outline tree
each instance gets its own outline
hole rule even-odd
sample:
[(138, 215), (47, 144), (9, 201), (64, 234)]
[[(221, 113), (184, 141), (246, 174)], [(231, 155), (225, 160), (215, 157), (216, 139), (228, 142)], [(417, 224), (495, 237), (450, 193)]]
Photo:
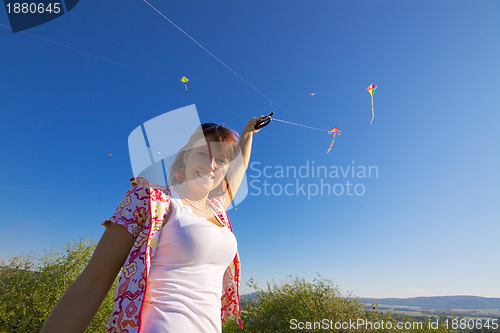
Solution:
[[(96, 242), (83, 239), (79, 241), (71, 241), (62, 249), (51, 248), (50, 250), (45, 250), (39, 255), (22, 253), (8, 261), (1, 259), (0, 278), (0, 332), (39, 332), (46, 319), (58, 301), (71, 284), (78, 276), (86, 266), (96, 246)], [(104, 332), (112, 309), (114, 292), (117, 281), (116, 280), (86, 332)]]

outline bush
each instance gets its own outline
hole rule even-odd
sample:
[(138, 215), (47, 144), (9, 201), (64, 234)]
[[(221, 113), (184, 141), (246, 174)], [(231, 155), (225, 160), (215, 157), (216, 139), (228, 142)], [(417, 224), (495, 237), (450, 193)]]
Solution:
[[(413, 322), (411, 318), (394, 316), (390, 313), (383, 313), (376, 310), (376, 303), (368, 306), (349, 294), (344, 296), (332, 281), (318, 277), (312, 283), (300, 278), (289, 276), (288, 280), (279, 285), (268, 283), (266, 292), (259, 288), (252, 279), (248, 282), (249, 286), (257, 290), (257, 297), (242, 300), (242, 318), (244, 327), (243, 331), (238, 326), (233, 316), (223, 325), (223, 333), (243, 332), (248, 333), (302, 332), (394, 332), (397, 322)], [(442, 327), (430, 329), (424, 321), (421, 329), (399, 330), (406, 332), (453, 332)], [(365, 325), (360, 325), (355, 328), (347, 323), (358, 323), (358, 320), (362, 320), (366, 323), (371, 322), (373, 326)], [(376, 326), (383, 322), (385, 328)], [(335, 324), (340, 325), (344, 324), (344, 328)], [(389, 330), (388, 323), (392, 326)]]
[[(60, 298), (86, 266), (96, 246), (96, 242), (82, 239), (78, 242), (74, 241), (69, 242), (63, 250), (53, 248), (49, 250), (44, 250), (40, 256), (32, 253), (26, 254), (22, 253), (9, 261), (1, 260), (0, 277), (0, 331), (15, 333), (20, 332), (39, 332), (48, 316)], [(108, 319), (112, 310), (114, 292), (117, 281), (116, 280), (86, 332), (102, 332), (106, 331)]]

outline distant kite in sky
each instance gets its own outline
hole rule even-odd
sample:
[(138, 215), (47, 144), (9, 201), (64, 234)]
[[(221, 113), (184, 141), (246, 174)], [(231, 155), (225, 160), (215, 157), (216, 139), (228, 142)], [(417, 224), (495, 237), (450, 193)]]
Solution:
[[(328, 132), (328, 134), (333, 134), (333, 139), (327, 152), (328, 153), (331, 149), (335, 139), (336, 133), (341, 134), (341, 130), (337, 128), (333, 128), (332, 130), (328, 131), (321, 129), (296, 123), (291, 122), (282, 120), (276, 118), (272, 118), (272, 120), (275, 120), (284, 123), (307, 128), (316, 130), (324, 132)], [(265, 122), (267, 119), (271, 121), (271, 117), (274, 113), (273, 111), (272, 113), (261, 120), (261, 122)], [(270, 122), (268, 120), (261, 128), (266, 125)]]
[(187, 86), (187, 82), (190, 80), (184, 76), (183, 77), (181, 80), (184, 84), (185, 86), (186, 92), (188, 92)]
[(374, 118), (374, 114), (373, 101), (373, 94), (375, 91), (377, 87), (373, 84), (371, 84), (367, 89), (370, 93), (371, 94), (372, 110), (372, 119), (370, 123), (371, 124)]
[(309, 94), (312, 96), (313, 96), (316, 94), (314, 93)]
[(329, 131), (328, 130), (328, 134), (333, 134), (333, 139), (327, 152), (328, 153), (331, 149), (333, 145), (335, 138), (336, 133), (338, 132), (340, 136), (341, 132), (338, 128), (335, 128), (333, 129)]

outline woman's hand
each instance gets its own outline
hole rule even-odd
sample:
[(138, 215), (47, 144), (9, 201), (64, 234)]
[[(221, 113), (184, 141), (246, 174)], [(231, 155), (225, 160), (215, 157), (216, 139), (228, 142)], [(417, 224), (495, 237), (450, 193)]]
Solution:
[(262, 114), (261, 116), (252, 118), (248, 121), (243, 130), (242, 133), (241, 137), (247, 136), (247, 135), (256, 133), (260, 131), (260, 129), (255, 129), (255, 127), (260, 120), (264, 118), (264, 117)]

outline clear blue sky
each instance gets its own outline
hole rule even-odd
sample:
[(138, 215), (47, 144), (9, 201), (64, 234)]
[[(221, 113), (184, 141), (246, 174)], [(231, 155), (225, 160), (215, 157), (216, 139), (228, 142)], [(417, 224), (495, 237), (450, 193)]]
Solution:
[[(149, 119), (184, 106), (196, 104), (201, 121), (220, 122), (240, 132), (248, 118), (274, 111), (276, 118), (326, 130), (322, 132), (275, 121), (255, 136), (252, 162), (256, 162), (246, 175), (254, 182), (247, 199), (229, 213), (237, 238), (242, 264), (242, 293), (253, 291), (244, 284), (253, 276), (261, 287), (273, 279), (278, 283), (289, 274), (312, 279), (318, 273), (338, 284), (341, 290), (362, 297), (408, 297), (432, 295), (469, 295), (500, 297), (500, 199), (499, 65), (500, 43), (500, 1), (163, 1), (151, 0), (153, 5), (257, 89), (275, 102), (270, 102), (207, 53), (141, 0), (110, 1), (81, 1), (73, 10), (53, 21), (26, 31), (41, 38), (11, 31), (6, 12), (0, 9), (0, 98), (1, 102), (0, 145), (0, 254), (8, 257), (32, 250), (36, 253), (54, 244), (61, 247), (70, 240), (90, 236), (97, 240), (105, 229), (99, 224), (110, 216), (128, 188), (132, 174), (127, 139), (131, 131)], [(338, 178), (276, 178), (278, 168), (313, 165), (340, 169)], [(307, 198), (307, 189), (322, 182), (345, 189), (342, 195), (324, 193)], [(335, 126), (342, 130), (330, 153), (326, 153), (332, 137), (325, 132)], [(273, 186), (276, 194), (288, 184), (288, 195), (264, 195), (264, 180)], [(371, 98), (366, 88), (372, 83), (378, 86), (374, 96), (375, 118), (371, 125)], [(359, 167), (378, 169), (370, 178), (357, 178)], [(363, 195), (347, 195), (347, 181), (356, 186)], [(190, 79), (187, 94), (180, 80), (184, 75)], [(355, 165), (355, 177), (340, 172)], [(305, 185), (306, 196), (297, 191), (297, 182)], [(267, 165), (269, 178), (259, 175)]]

